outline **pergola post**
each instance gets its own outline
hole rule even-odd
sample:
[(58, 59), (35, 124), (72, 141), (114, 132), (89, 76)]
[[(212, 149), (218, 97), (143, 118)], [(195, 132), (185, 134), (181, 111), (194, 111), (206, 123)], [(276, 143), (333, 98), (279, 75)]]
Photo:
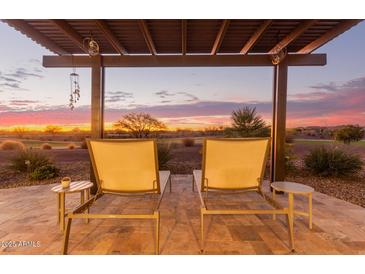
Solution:
[[(104, 121), (103, 117), (104, 113), (104, 68), (102, 65), (102, 56), (92, 56), (91, 59), (91, 138), (95, 139), (99, 138), (103, 138), (104, 128)], [(93, 186), (92, 190), (93, 195), (96, 192), (95, 177), (92, 167), (91, 166), (90, 179), (94, 184), (94, 188)]]
[(271, 172), (270, 177), (271, 181), (283, 181), (285, 178), (285, 146), (286, 124), (286, 115), (287, 93), (287, 83), (288, 65), (285, 59), (282, 62), (274, 67), (274, 77), (273, 100), (273, 111), (272, 134), (271, 166)]

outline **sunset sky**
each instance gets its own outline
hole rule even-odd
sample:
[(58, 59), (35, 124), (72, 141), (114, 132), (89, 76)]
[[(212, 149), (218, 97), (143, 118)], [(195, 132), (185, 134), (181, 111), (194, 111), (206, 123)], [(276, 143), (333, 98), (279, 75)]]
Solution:
[[(106, 84), (105, 121), (107, 126), (124, 114), (132, 111), (147, 112), (161, 119), (171, 128), (200, 128), (209, 126), (228, 125), (230, 113), (242, 105), (256, 106), (259, 113), (270, 123), (271, 114), (272, 68), (111, 68), (106, 70)], [(42, 55), (53, 54), (4, 23), (0, 23), (0, 60), (0, 128), (20, 126), (43, 127), (50, 124), (72, 127), (88, 126), (90, 122), (90, 69), (76, 69), (80, 75), (81, 99), (72, 112), (68, 107), (69, 91), (69, 75), (72, 69), (44, 69), (41, 64)], [(327, 126), (351, 123), (365, 125), (365, 21), (316, 51), (318, 53), (327, 53), (328, 63), (325, 67), (293, 67), (289, 68), (287, 127), (316, 125)]]

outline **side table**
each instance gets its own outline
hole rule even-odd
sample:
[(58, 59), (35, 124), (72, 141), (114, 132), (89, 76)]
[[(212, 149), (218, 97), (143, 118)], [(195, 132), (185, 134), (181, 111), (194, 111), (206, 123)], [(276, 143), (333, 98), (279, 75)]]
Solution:
[[(57, 193), (57, 202), (58, 222), (60, 225), (60, 230), (63, 232), (65, 229), (65, 195), (71, 193), (80, 192), (80, 204), (83, 204), (85, 201), (85, 195), (87, 200), (89, 199), (90, 195), (90, 190), (93, 185), (93, 183), (89, 181), (73, 181), (75, 182), (71, 182), (69, 187), (67, 188), (62, 188), (61, 184), (54, 186), (51, 190), (56, 193)], [(86, 219), (86, 222), (88, 222), (88, 219)]]
[[(312, 195), (314, 191), (312, 187), (298, 183), (282, 181), (277, 181), (279, 182), (274, 182), (270, 185), (273, 189), (272, 196), (273, 194), (273, 200), (275, 200), (276, 195), (276, 191), (281, 191), (287, 193), (288, 193), (288, 205), (289, 203), (288, 211), (292, 218), (290, 218), (293, 222), (294, 218), (294, 214), (298, 215), (305, 216), (309, 217), (309, 228), (312, 229)], [(294, 194), (304, 195), (308, 197), (308, 212), (298, 211), (299, 210), (294, 210)], [(276, 216), (274, 213), (273, 218), (275, 221)]]

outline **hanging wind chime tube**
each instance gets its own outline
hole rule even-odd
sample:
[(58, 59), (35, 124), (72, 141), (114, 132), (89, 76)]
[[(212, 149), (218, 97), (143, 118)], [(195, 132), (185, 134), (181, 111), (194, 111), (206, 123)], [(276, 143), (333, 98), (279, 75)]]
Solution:
[[(79, 75), (79, 74), (76, 73), (76, 69), (77, 68), (73, 67), (73, 71), (74, 72), (70, 73), (70, 91), (69, 106), (71, 110), (73, 110), (75, 106), (75, 104), (79, 101), (80, 97)], [(72, 57), (72, 62), (73, 60), (73, 55)]]
[[(76, 67), (74, 66), (73, 71), (70, 75), (70, 91), (69, 106), (72, 111), (75, 107), (75, 104), (79, 101), (80, 97), (80, 95), (79, 74), (76, 73)], [(89, 56), (95, 56), (99, 54), (99, 50), (100, 50), (98, 43), (93, 39), (92, 34), (90, 31), (90, 37), (84, 38), (83, 43), (84, 48), (86, 48), (89, 54)], [(74, 65), (74, 61), (74, 57), (72, 54), (72, 65)]]

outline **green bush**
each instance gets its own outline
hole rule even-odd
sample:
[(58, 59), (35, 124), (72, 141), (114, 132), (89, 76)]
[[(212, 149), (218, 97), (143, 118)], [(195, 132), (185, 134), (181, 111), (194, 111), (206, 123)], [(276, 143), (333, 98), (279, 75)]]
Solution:
[(50, 160), (49, 160), (48, 156), (38, 151), (30, 149), (26, 149), (28, 150), (22, 150), (17, 153), (14, 157), (10, 159), (10, 167), (15, 170), (22, 172), (28, 172), (26, 171), (32, 172), (37, 168), (47, 165), (51, 164)]
[(50, 179), (58, 176), (59, 172), (59, 168), (58, 170), (54, 165), (44, 165), (46, 166), (37, 167), (34, 171), (29, 174), (29, 178), (32, 180), (41, 180)]
[(296, 167), (294, 161), (296, 158), (292, 150), (292, 145), (287, 145), (285, 149), (285, 165), (286, 171), (295, 171), (296, 169)]
[(182, 141), (183, 145), (186, 147), (193, 147), (195, 144), (195, 140), (191, 138), (184, 138)]
[(163, 144), (159, 143), (157, 146), (158, 154), (158, 159), (159, 169), (166, 169), (167, 167), (167, 163), (172, 159), (172, 155), (171, 148), (170, 144)]
[(340, 129), (335, 132), (335, 139), (344, 143), (345, 144), (349, 144), (352, 142), (356, 142), (361, 140), (364, 136), (365, 132), (364, 128), (357, 125), (348, 125)]
[(225, 129), (225, 135), (228, 137), (235, 137), (233, 138), (242, 137), (265, 137), (270, 136), (270, 128), (263, 119), (256, 111), (255, 107), (244, 106), (232, 112), (231, 117), (232, 122), (232, 126)]
[(340, 176), (351, 175), (361, 170), (363, 163), (361, 159), (358, 155), (351, 154), (336, 148), (319, 147), (312, 150), (311, 149), (310, 153), (304, 157), (305, 166), (313, 173), (322, 176)]

